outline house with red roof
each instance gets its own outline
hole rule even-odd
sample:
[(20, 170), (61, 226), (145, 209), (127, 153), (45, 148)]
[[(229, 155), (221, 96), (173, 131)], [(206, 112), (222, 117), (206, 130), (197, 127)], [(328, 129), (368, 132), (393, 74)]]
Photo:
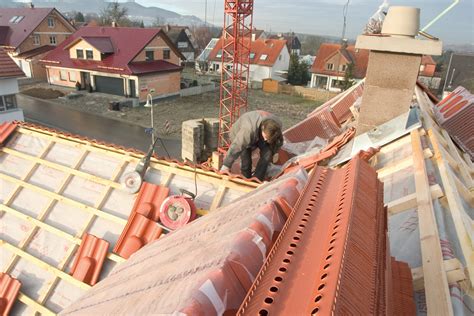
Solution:
[[(253, 39), (250, 44), (250, 69), (249, 80), (252, 81), (260, 82), (264, 79), (270, 78), (281, 81), (284, 80), (283, 76), (288, 70), (290, 57), (288, 49), (286, 45), (286, 40), (276, 39), (269, 39), (259, 38), (257, 39)], [(222, 36), (210, 53), (208, 58), (209, 66), (209, 72), (221, 73), (222, 67), (222, 48), (223, 40)], [(231, 67), (229, 64), (225, 67)]]
[(47, 54), (41, 61), (46, 67), (49, 84), (85, 89), (99, 92), (136, 98), (140, 101), (145, 101), (147, 94), (154, 90), (152, 94), (153, 98), (161, 98), (180, 94), (181, 60), (185, 58), (179, 51), (162, 29), (156, 28), (100, 27), (83, 27), (52, 51)]
[(431, 89), (436, 90), (439, 88), (441, 80), (440, 74), (436, 72), (436, 63), (433, 58), (429, 55), (423, 55), (421, 62), (419, 75), (418, 80), (426, 86)]
[(0, 124), (12, 121), (24, 121), (23, 111), (18, 107), (16, 99), (16, 94), (19, 90), (18, 85), (18, 78), (26, 76), (15, 62), (9, 56), (4, 49), (0, 48)]
[(330, 43), (322, 43), (319, 49), (315, 60), (311, 68), (312, 75), (310, 85), (311, 87), (321, 89), (337, 92), (341, 91), (341, 85), (344, 79), (347, 70), (350, 64), (353, 64), (352, 79), (356, 82), (360, 81), (365, 77), (368, 64), (369, 51), (364, 49), (355, 49), (354, 45)]
[(46, 73), (44, 67), (38, 62), (45, 54), (53, 49), (62, 42), (76, 30), (63, 15), (54, 8), (36, 8), (32, 5), (27, 8), (0, 8), (0, 47), (3, 47), (21, 69), (27, 77), (31, 77), (39, 79), (46, 80)]

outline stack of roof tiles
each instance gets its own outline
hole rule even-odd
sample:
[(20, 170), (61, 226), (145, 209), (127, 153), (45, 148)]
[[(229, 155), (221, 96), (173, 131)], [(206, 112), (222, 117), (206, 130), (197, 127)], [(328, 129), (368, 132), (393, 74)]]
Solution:
[[(294, 209), (239, 311), (239, 315), (331, 315), (401, 315), (396, 311), (402, 311), (404, 315), (415, 314), (415, 308), (412, 296), (411, 275), (408, 266), (394, 262), (393, 269), (387, 242), (387, 214), (383, 202), (383, 185), (377, 178), (376, 172), (361, 157), (366, 155), (360, 155), (343, 168), (335, 170), (318, 167), (314, 170), (305, 190)], [(411, 293), (409, 297), (404, 293)]]
[(242, 198), (201, 218), (145, 247), (131, 256), (129, 260), (116, 268), (107, 278), (99, 283), (77, 302), (65, 309), (62, 314), (169, 314), (179, 312), (190, 315), (213, 315), (228, 312), (235, 313), (239, 307), (285, 222), (289, 207), (295, 205), (307, 177), (302, 169), (290, 175), (287, 175), (262, 187)]
[(474, 160), (474, 95), (461, 86), (459, 86), (450, 94), (440, 102), (434, 106), (434, 112), (438, 122), (450, 135), (463, 150), (470, 155), (471, 159)]

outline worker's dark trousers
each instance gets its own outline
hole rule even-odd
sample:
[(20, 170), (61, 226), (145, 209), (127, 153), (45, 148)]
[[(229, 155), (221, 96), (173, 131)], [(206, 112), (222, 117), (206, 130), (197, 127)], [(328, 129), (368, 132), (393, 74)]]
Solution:
[[(263, 181), (265, 176), (266, 172), (268, 166), (271, 161), (273, 155), (272, 151), (270, 147), (267, 143), (260, 139), (257, 145), (260, 151), (260, 157), (257, 164), (255, 169), (254, 176), (258, 178), (259, 180)], [(251, 170), (252, 172), (252, 148), (248, 147), (242, 151), (241, 156), (241, 172), (244, 177), (249, 178), (252, 176)]]

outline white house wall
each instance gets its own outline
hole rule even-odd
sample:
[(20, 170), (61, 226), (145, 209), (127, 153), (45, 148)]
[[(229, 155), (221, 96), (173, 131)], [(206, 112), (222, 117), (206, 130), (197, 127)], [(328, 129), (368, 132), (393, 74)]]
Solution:
[(29, 62), (25, 60), (18, 58), (14, 57), (10, 55), (10, 56), (12, 59), (20, 68), (25, 74), (26, 77), (31, 78), (32, 76), (31, 70), (31, 66)]
[[(19, 108), (15, 109), (6, 111), (0, 111), (0, 124), (5, 123), (3, 122), (20, 121), (24, 121), (24, 117), (23, 110)], [(17, 105), (20, 106), (22, 105)]]
[(19, 92), (18, 83), (17, 78), (10, 78), (6, 79), (0, 79), (0, 96), (7, 95), (15, 94)]
[[(272, 73), (271, 78), (279, 80), (280, 80), (284, 79), (280, 75), (282, 71), (288, 71), (289, 67), (290, 59), (290, 55), (287, 48), (285, 46), (281, 51), (280, 55), (275, 63), (272, 68)], [(281, 55), (281, 60), (280, 58)]]

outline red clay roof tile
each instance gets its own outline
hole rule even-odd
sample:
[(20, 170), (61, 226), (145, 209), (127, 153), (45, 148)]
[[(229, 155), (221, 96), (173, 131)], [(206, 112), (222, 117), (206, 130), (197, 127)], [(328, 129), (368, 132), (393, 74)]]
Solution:
[(0, 124), (0, 146), (3, 145), (8, 138), (15, 130), (17, 126), (17, 124), (13, 122), (5, 122)]
[(90, 234), (84, 233), (81, 244), (77, 252), (71, 271), (71, 275), (75, 278), (83, 282), (93, 286), (97, 283), (100, 273), (108, 251), (109, 243), (107, 241)]
[(377, 173), (366, 163), (357, 157), (343, 168), (334, 170), (318, 167), (312, 174), (304, 191), (255, 281), (239, 311), (238, 315), (309, 315), (317, 313), (322, 315), (339, 314), (382, 315), (385, 310), (385, 293), (380, 290), (379, 283), (385, 281), (387, 219), (383, 201), (383, 185), (377, 178)]
[(13, 78), (24, 77), (25, 75), (21, 69), (18, 66), (2, 48), (0, 48), (0, 79), (7, 78)]
[(168, 197), (170, 190), (169, 188), (144, 181), (137, 196), (133, 207), (131, 213), (136, 212), (156, 222), (159, 220), (160, 214), (160, 208), (164, 200)]
[(435, 117), (438, 122), (449, 134), (464, 151), (470, 155), (471, 159), (474, 159), (474, 125), (471, 123), (474, 122), (474, 95), (461, 86), (456, 88), (453, 92), (440, 102), (434, 106)]
[(20, 281), (3, 272), (0, 272), (0, 315), (7, 316), (12, 307), (19, 292), (21, 285)]
[(63, 313), (82, 314), (113, 313), (143, 314), (156, 313), (171, 314), (175, 312), (200, 315), (234, 314), (245, 296), (246, 291), (251, 285), (276, 237), (282, 229), (286, 218), (273, 201), (279, 197), (285, 199), (289, 205), (294, 205), (299, 196), (299, 190), (306, 182), (306, 177), (302, 174), (288, 176), (265, 185), (234, 202), (216, 210), (194, 222), (162, 238), (138, 252), (124, 263), (114, 269), (112, 273), (93, 288), (79, 301), (68, 307)]
[(124, 258), (128, 258), (138, 250), (147, 244), (159, 238), (162, 233), (162, 228), (158, 226), (156, 222), (134, 211), (129, 218), (125, 227), (118, 241), (114, 248), (114, 252)]

